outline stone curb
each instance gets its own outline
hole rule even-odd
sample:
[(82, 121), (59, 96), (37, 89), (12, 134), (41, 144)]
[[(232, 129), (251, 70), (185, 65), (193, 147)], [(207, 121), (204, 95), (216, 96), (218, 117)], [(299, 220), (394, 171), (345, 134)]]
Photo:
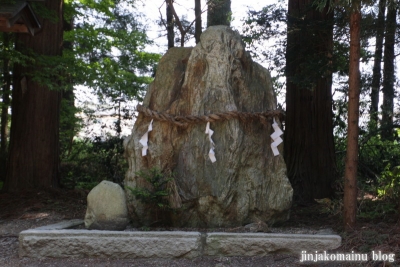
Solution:
[(335, 235), (274, 234), (262, 233), (209, 233), (174, 231), (163, 232), (161, 231), (151, 232), (108, 231), (90, 230), (71, 230), (59, 229), (60, 225), (65, 225), (69, 227), (76, 222), (68, 222), (22, 231), (19, 236), (19, 257), (42, 258), (50, 257), (55, 258), (148, 258), (193, 258), (201, 256), (264, 256), (271, 253), (284, 253), (301, 255), (301, 251), (325, 251), (337, 248), (341, 245), (341, 236)]
[(56, 258), (90, 258), (94, 257), (99, 258), (179, 258), (181, 257), (192, 258), (199, 256), (200, 239), (200, 233), (196, 232), (132, 232), (87, 230), (33, 230), (22, 231), (19, 236), (19, 257), (43, 258), (47, 257)]
[(319, 235), (297, 234), (282, 234), (236, 233), (209, 233), (207, 236), (204, 255), (209, 256), (264, 256), (273, 253), (284, 253), (301, 255), (302, 250), (311, 252), (320, 251), (325, 251), (337, 248), (341, 245), (341, 237), (337, 235)]

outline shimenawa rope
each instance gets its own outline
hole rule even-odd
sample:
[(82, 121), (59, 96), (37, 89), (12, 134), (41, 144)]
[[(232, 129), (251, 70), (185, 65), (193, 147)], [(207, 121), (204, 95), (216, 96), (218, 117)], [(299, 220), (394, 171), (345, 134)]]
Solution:
[(142, 113), (146, 116), (160, 121), (169, 122), (182, 127), (192, 124), (208, 122), (221, 121), (232, 119), (238, 119), (242, 120), (253, 119), (260, 119), (262, 123), (266, 123), (267, 118), (279, 118), (281, 121), (284, 120), (285, 114), (282, 110), (275, 110), (263, 112), (245, 112), (235, 111), (221, 112), (205, 115), (189, 115), (185, 116), (173, 115), (168, 113), (162, 112), (158, 112), (142, 106), (143, 105), (137, 105), (136, 110)]

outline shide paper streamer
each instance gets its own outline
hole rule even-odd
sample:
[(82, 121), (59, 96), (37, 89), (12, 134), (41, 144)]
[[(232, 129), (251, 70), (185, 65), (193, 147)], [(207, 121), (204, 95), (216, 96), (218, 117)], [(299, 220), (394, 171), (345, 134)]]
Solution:
[(148, 127), (148, 131), (141, 137), (140, 141), (139, 141), (142, 146), (143, 146), (142, 151), (142, 156), (146, 156), (147, 155), (148, 143), (148, 134), (151, 130), (152, 132), (152, 127), (153, 119), (152, 119)]
[[(278, 149), (279, 143), (280, 145), (283, 141), (281, 137), (280, 137), (283, 133), (283, 132), (279, 127), (274, 118), (273, 121), (272, 128), (273, 126), (274, 132), (269, 136), (272, 138), (273, 142), (271, 142), (271, 148), (273, 152), (274, 156), (276, 156), (280, 154)], [(206, 134), (208, 134), (208, 136), (210, 143), (209, 157), (212, 163), (216, 162), (215, 151), (214, 153), (215, 145), (215, 144), (212, 139), (212, 134), (213, 136), (214, 131), (210, 129), (210, 122), (207, 122), (205, 133)], [(142, 148), (142, 156), (146, 156), (147, 155), (148, 145), (148, 135), (151, 130), (152, 132), (152, 127), (153, 119), (152, 119), (148, 127), (148, 129), (146, 133), (142, 136), (139, 142), (143, 147)]]
[(271, 144), (271, 148), (273, 152), (274, 156), (280, 155), (279, 154), (278, 145), (283, 142), (282, 138), (279, 136), (283, 134), (282, 130), (280, 129), (274, 118), (273, 121), (272, 127), (274, 128), (274, 133), (273, 133), (270, 135), (273, 140), (273, 141)]
[(210, 129), (210, 122), (207, 122), (205, 134), (208, 134), (209, 139), (210, 143), (210, 147), (211, 147), (209, 152), (209, 156), (212, 163), (214, 163), (216, 160), (214, 151), (215, 145), (211, 137), (213, 136), (214, 131)]

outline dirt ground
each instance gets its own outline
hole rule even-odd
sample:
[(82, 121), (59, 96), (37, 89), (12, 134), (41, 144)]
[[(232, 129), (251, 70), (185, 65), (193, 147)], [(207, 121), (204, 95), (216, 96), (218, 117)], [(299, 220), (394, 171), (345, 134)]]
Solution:
[(86, 208), (86, 198), (88, 191), (77, 190), (71, 191), (56, 190), (51, 192), (35, 192), (15, 194), (0, 193), (0, 267), (15, 267), (19, 266), (40, 267), (76, 267), (81, 266), (94, 267), (123, 266), (142, 267), (146, 266), (187, 267), (225, 267), (232, 266), (259, 267), (270, 266), (274, 267), (285, 266), (366, 266), (378, 267), (387, 266), (400, 266), (400, 222), (398, 218), (388, 218), (375, 223), (367, 222), (359, 222), (357, 227), (353, 232), (345, 233), (342, 228), (341, 218), (339, 214), (333, 215), (326, 212), (320, 204), (301, 206), (296, 205), (292, 208), (290, 220), (282, 225), (276, 226), (283, 232), (287, 229), (302, 229), (316, 231), (323, 229), (330, 229), (342, 236), (342, 247), (328, 253), (349, 253), (353, 251), (370, 255), (372, 251), (390, 254), (395, 254), (395, 262), (372, 261), (357, 263), (321, 262), (314, 264), (300, 262), (300, 256), (286, 255), (277, 254), (264, 257), (205, 257), (193, 259), (100, 259), (93, 258), (87, 259), (34, 259), (18, 257), (18, 233), (24, 230), (71, 219), (83, 219)]

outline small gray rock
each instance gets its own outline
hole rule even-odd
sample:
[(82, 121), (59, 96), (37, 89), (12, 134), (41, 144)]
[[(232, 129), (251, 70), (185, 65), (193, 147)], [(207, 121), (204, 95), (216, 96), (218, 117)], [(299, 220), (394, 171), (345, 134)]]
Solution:
[(124, 230), (129, 223), (125, 192), (118, 184), (107, 181), (103, 181), (91, 190), (87, 197), (87, 204), (88, 204), (84, 222), (87, 229), (110, 230)]

